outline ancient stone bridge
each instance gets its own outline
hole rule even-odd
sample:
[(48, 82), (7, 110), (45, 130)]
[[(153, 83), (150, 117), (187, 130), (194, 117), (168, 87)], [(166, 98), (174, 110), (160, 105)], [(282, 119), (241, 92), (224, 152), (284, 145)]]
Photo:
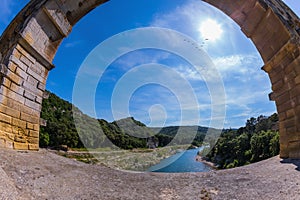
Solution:
[[(43, 100), (48, 72), (54, 67), (52, 62), (58, 48), (64, 38), (69, 35), (74, 25), (84, 16), (96, 7), (106, 2), (106, 0), (31, 0), (29, 4), (23, 9), (11, 23), (3, 34), (0, 40), (0, 127), (0, 147), (27, 150), (38, 150), (41, 105)], [(281, 157), (300, 158), (300, 51), (300, 22), (298, 17), (280, 0), (203, 0), (220, 9), (234, 20), (241, 28), (244, 34), (252, 40), (264, 61), (262, 69), (268, 73), (272, 84), (273, 91), (270, 95), (270, 99), (276, 102), (279, 119)]]

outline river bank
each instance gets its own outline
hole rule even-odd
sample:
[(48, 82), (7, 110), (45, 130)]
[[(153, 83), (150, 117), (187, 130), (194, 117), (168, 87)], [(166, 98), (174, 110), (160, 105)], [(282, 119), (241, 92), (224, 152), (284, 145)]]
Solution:
[(197, 160), (195, 161), (201, 162), (215, 170), (217, 170), (218, 169), (215, 163), (208, 161), (206, 159), (199, 155), (197, 155), (195, 159)]

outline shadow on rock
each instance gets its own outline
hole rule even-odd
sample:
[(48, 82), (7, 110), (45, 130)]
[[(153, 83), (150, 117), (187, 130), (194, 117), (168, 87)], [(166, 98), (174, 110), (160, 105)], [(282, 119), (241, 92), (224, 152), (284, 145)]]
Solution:
[(300, 159), (295, 159), (287, 158), (289, 159), (284, 159), (280, 161), (282, 164), (292, 164), (296, 166), (295, 170), (300, 171)]

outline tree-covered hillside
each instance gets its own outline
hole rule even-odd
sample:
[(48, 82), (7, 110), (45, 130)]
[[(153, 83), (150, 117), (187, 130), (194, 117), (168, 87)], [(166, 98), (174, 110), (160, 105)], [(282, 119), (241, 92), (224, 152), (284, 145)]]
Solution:
[(279, 154), (279, 136), (277, 124), (278, 120), (277, 114), (274, 114), (269, 117), (261, 116), (255, 118), (251, 118), (247, 120), (245, 127), (242, 127), (237, 130), (227, 130), (222, 133), (216, 144), (212, 149), (208, 155), (206, 155), (206, 160), (216, 163), (220, 169), (236, 167), (263, 160), (274, 156)]
[[(168, 145), (172, 140), (173, 144), (190, 144), (193, 140), (193, 144), (199, 146), (202, 142), (208, 128), (198, 127), (180, 127), (181, 134), (173, 140), (178, 131), (179, 127), (169, 127), (163, 128), (159, 131), (156, 129), (150, 129), (140, 122), (131, 117), (110, 123), (102, 119), (97, 120), (86, 115), (70, 103), (60, 98), (51, 92), (49, 98), (43, 100), (43, 104), (42, 108), (41, 117), (47, 121), (47, 126), (41, 127), (40, 142), (40, 147), (53, 147), (63, 145), (73, 148), (102, 148), (116, 146), (123, 149), (142, 148), (147, 148), (151, 146), (150, 143), (154, 143), (155, 148), (156, 146), (162, 147)], [(195, 134), (195, 128), (197, 132), (196, 138), (191, 138), (193, 131)]]

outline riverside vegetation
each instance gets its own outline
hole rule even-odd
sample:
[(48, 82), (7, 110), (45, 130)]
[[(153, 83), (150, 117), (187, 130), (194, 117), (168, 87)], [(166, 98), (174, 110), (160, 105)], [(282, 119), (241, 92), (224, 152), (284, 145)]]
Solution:
[(231, 129), (223, 131), (215, 146), (208, 152), (203, 151), (202, 154), (209, 153), (203, 158), (206, 160), (215, 163), (217, 167), (221, 169), (237, 167), (256, 162), (275, 156), (279, 154), (279, 134), (277, 126), (278, 118), (277, 114), (274, 114), (269, 117), (261, 116), (256, 118), (252, 117), (253, 118), (248, 119), (245, 126), (235, 130)]
[[(269, 117), (261, 116), (247, 120), (246, 126), (238, 129), (230, 129), (222, 130), (221, 137), (217, 140), (219, 130), (200, 126), (175, 126), (159, 128), (149, 128), (144, 124), (136, 120), (132, 117), (115, 121), (110, 123), (103, 119), (94, 119), (85, 114), (72, 104), (60, 98), (51, 92), (48, 99), (43, 100), (41, 117), (47, 121), (47, 126), (41, 127), (40, 136), (40, 146), (45, 148), (52, 147), (58, 147), (64, 145), (70, 148), (79, 151), (88, 150), (95, 153), (88, 154), (84, 153), (60, 153), (65, 156), (77, 159), (86, 162), (93, 163), (97, 161), (108, 166), (127, 169), (139, 170), (151, 165), (158, 163), (160, 160), (173, 154), (179, 149), (186, 149), (189, 145), (194, 146), (202, 146), (205, 139), (212, 147), (217, 139), (216, 144), (207, 155), (205, 149), (204, 151), (206, 160), (213, 162), (220, 168), (230, 168), (247, 164), (271, 157), (279, 153), (279, 135), (275, 125), (278, 120), (276, 113)], [(136, 163), (145, 163), (144, 167)]]

